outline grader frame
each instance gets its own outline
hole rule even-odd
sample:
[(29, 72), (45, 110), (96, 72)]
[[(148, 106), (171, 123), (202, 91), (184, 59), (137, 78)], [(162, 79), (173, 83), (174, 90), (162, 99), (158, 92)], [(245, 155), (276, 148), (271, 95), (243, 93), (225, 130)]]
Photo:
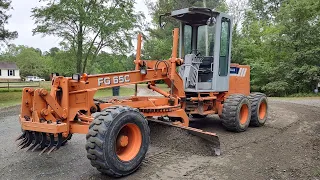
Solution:
[[(50, 92), (44, 89), (37, 89), (27, 88), (23, 89), (21, 111), (19, 120), (24, 133), (16, 139), (20, 140), (19, 147), (34, 151), (42, 148), (41, 154), (45, 152), (49, 154), (54, 150), (58, 149), (70, 139), (73, 133), (87, 134), (87, 142), (86, 147), (91, 164), (100, 171), (108, 175), (118, 177), (130, 174), (139, 167), (147, 151), (149, 143), (149, 130), (147, 120), (184, 129), (209, 141), (213, 144), (212, 149), (216, 155), (220, 155), (220, 144), (218, 136), (214, 133), (200, 130), (189, 126), (189, 116), (201, 118), (211, 114), (217, 114), (221, 117), (223, 125), (229, 130), (238, 132), (245, 131), (249, 124), (256, 126), (262, 126), (266, 120), (267, 112), (267, 99), (262, 93), (250, 94), (250, 66), (231, 64), (230, 67), (236, 70), (230, 76), (228, 91), (214, 92), (210, 91), (192, 92), (185, 92), (185, 82), (175, 69), (183, 64), (183, 60), (177, 56), (179, 44), (179, 28), (174, 28), (173, 33), (173, 43), (171, 59), (165, 60), (141, 60), (141, 51), (142, 35), (138, 35), (137, 51), (135, 62), (135, 70), (133, 71), (94, 75), (76, 74), (72, 77), (54, 76)], [(135, 85), (135, 94), (131, 97), (123, 100), (113, 99), (106, 101), (93, 99), (97, 90), (126, 85)], [(144, 96), (137, 96), (138, 83), (147, 83), (148, 88), (159, 93), (162, 97)], [(163, 80), (171, 90), (167, 92), (156, 86), (156, 81)]]
[[(189, 126), (189, 119), (187, 115), (183, 110), (184, 104), (179, 102), (186, 96), (182, 88), (182, 83), (180, 76), (175, 72), (176, 64), (181, 64), (183, 60), (176, 58), (178, 39), (178, 29), (174, 30), (174, 42), (173, 55), (171, 59), (166, 61), (156, 61), (148, 60), (148, 62), (141, 60), (139, 50), (137, 54), (136, 65), (136, 70), (132, 71), (116, 73), (96, 75), (82, 75), (80, 80), (74, 80), (70, 78), (59, 76), (53, 78), (52, 83), (52, 88), (50, 93), (44, 89), (38, 89), (34, 90), (30, 88), (23, 89), (21, 115), (20, 119), (23, 130), (31, 130), (40, 131), (44, 130), (48, 133), (76, 133), (87, 134), (89, 124), (93, 119), (91, 115), (99, 109), (104, 109), (111, 106), (118, 105), (122, 105), (140, 109), (146, 117), (160, 116), (181, 117), (182, 121), (181, 124), (185, 126)], [(98, 108), (94, 100), (94, 96), (97, 90), (102, 89), (133, 84), (143, 83), (144, 82), (149, 82), (148, 87), (153, 90), (163, 95), (165, 97), (144, 97), (134, 96), (129, 99), (123, 100), (112, 100), (112, 102), (100, 103)], [(155, 81), (164, 80), (172, 89), (169, 93), (162, 90), (155, 86)], [(146, 74), (141, 74), (140, 66), (147, 66)], [(74, 121), (77, 116), (82, 122)], [(141, 35), (139, 35), (139, 45), (141, 42)], [(60, 100), (59, 96), (63, 97)], [(48, 123), (43, 123), (44, 120)]]

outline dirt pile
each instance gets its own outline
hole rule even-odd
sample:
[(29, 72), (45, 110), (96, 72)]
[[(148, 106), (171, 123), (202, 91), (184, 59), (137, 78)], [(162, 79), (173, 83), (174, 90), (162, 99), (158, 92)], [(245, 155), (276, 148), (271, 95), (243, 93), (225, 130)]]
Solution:
[(214, 155), (213, 146), (212, 148), (213, 145), (207, 141), (199, 137), (193, 135), (189, 133), (185, 130), (177, 128), (159, 124), (153, 122), (149, 122), (150, 129), (151, 135), (151, 146), (162, 148), (172, 151), (182, 152), (185, 153), (198, 155), (203, 156), (209, 156)]

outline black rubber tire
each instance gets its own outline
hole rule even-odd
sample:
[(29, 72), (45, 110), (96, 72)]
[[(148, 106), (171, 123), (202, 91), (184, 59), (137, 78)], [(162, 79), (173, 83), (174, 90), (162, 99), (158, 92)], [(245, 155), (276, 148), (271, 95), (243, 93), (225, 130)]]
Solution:
[[(250, 122), (251, 112), (251, 107), (249, 99), (244, 95), (240, 94), (231, 94), (225, 101), (223, 105), (222, 116), (221, 114), (222, 125), (229, 131), (237, 132), (241, 132), (246, 131), (248, 127)], [(240, 113), (241, 109), (244, 104), (246, 104), (248, 108), (248, 113), (247, 120), (242, 125), (240, 122)]]
[(200, 119), (208, 117), (207, 116), (207, 115), (193, 114), (192, 113), (192, 117), (195, 118), (199, 118)]
[[(150, 131), (148, 123), (143, 114), (142, 114), (137, 110), (130, 107), (122, 106), (114, 106), (105, 109), (100, 112), (94, 113), (94, 120), (89, 127), (89, 131), (86, 137), (87, 141), (86, 146), (87, 154), (87, 158), (91, 161), (91, 165), (97, 168), (97, 170), (109, 176), (116, 177), (120, 177), (128, 175), (136, 171), (141, 164), (148, 150), (149, 145), (150, 141)], [(140, 149), (138, 153), (132, 160), (128, 161), (123, 161), (119, 159), (116, 153), (115, 148), (116, 150), (115, 144), (117, 136), (121, 128), (128, 124), (136, 124), (141, 132), (142, 137), (142, 141)]]
[[(267, 119), (268, 113), (268, 104), (267, 97), (265, 94), (261, 93), (251, 93), (248, 98), (249, 98), (251, 105), (251, 115), (250, 126), (259, 127), (263, 126), (265, 123)], [(262, 118), (261, 119), (259, 115), (260, 111), (260, 107), (261, 103), (265, 103), (266, 105), (266, 113), (264, 117)]]

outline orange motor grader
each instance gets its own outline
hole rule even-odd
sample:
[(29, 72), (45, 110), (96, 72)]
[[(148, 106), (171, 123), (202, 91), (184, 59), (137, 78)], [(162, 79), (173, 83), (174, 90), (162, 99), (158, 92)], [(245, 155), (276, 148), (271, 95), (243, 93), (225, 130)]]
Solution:
[[(19, 118), (23, 133), (18, 139), (21, 147), (32, 151), (39, 150), (41, 154), (45, 152), (48, 154), (54, 150), (58, 149), (68, 141), (74, 133), (86, 134), (86, 144), (87, 156), (91, 163), (97, 170), (110, 176), (118, 177), (127, 175), (133, 172), (138, 168), (145, 156), (149, 146), (150, 136), (148, 121), (152, 121), (169, 125), (184, 129), (213, 143), (213, 153), (220, 155), (220, 143), (216, 134), (189, 127), (189, 117), (200, 118), (213, 114), (218, 114), (224, 127), (228, 130), (238, 132), (245, 131), (249, 125), (256, 126), (263, 126), (267, 117), (267, 97), (261, 93), (250, 93), (250, 67), (245, 65), (231, 64), (230, 58), (231, 54), (232, 18), (226, 14), (218, 12), (205, 8), (196, 8), (195, 7), (173, 11), (169, 16), (179, 21), (181, 25), (173, 31), (173, 39), (172, 56), (167, 60), (140, 60), (142, 35), (138, 35), (138, 45), (134, 71), (93, 75), (81, 74), (75, 74), (71, 77), (65, 77), (57, 75), (53, 77), (51, 90), (27, 88), (23, 89), (21, 111)], [(135, 84), (135, 94), (130, 98), (118, 100), (114, 99), (106, 101), (93, 99), (98, 90), (107, 88)], [(147, 83), (148, 88), (159, 93), (162, 96), (137, 96), (137, 83)], [(157, 86), (156, 82), (162, 79), (170, 89), (169, 93)]]

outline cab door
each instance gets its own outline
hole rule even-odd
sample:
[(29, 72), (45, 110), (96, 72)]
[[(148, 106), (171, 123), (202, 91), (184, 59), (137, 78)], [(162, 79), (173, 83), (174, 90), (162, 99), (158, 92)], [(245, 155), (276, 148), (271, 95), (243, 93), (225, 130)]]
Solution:
[(216, 36), (214, 61), (214, 65), (213, 69), (214, 69), (213, 85), (212, 90), (213, 88), (215, 92), (221, 92), (228, 91), (229, 89), (230, 64), (231, 62), (231, 51), (232, 33), (231, 28), (232, 30), (232, 18), (229, 16), (223, 13), (222, 13), (218, 16), (217, 20), (216, 31)]

